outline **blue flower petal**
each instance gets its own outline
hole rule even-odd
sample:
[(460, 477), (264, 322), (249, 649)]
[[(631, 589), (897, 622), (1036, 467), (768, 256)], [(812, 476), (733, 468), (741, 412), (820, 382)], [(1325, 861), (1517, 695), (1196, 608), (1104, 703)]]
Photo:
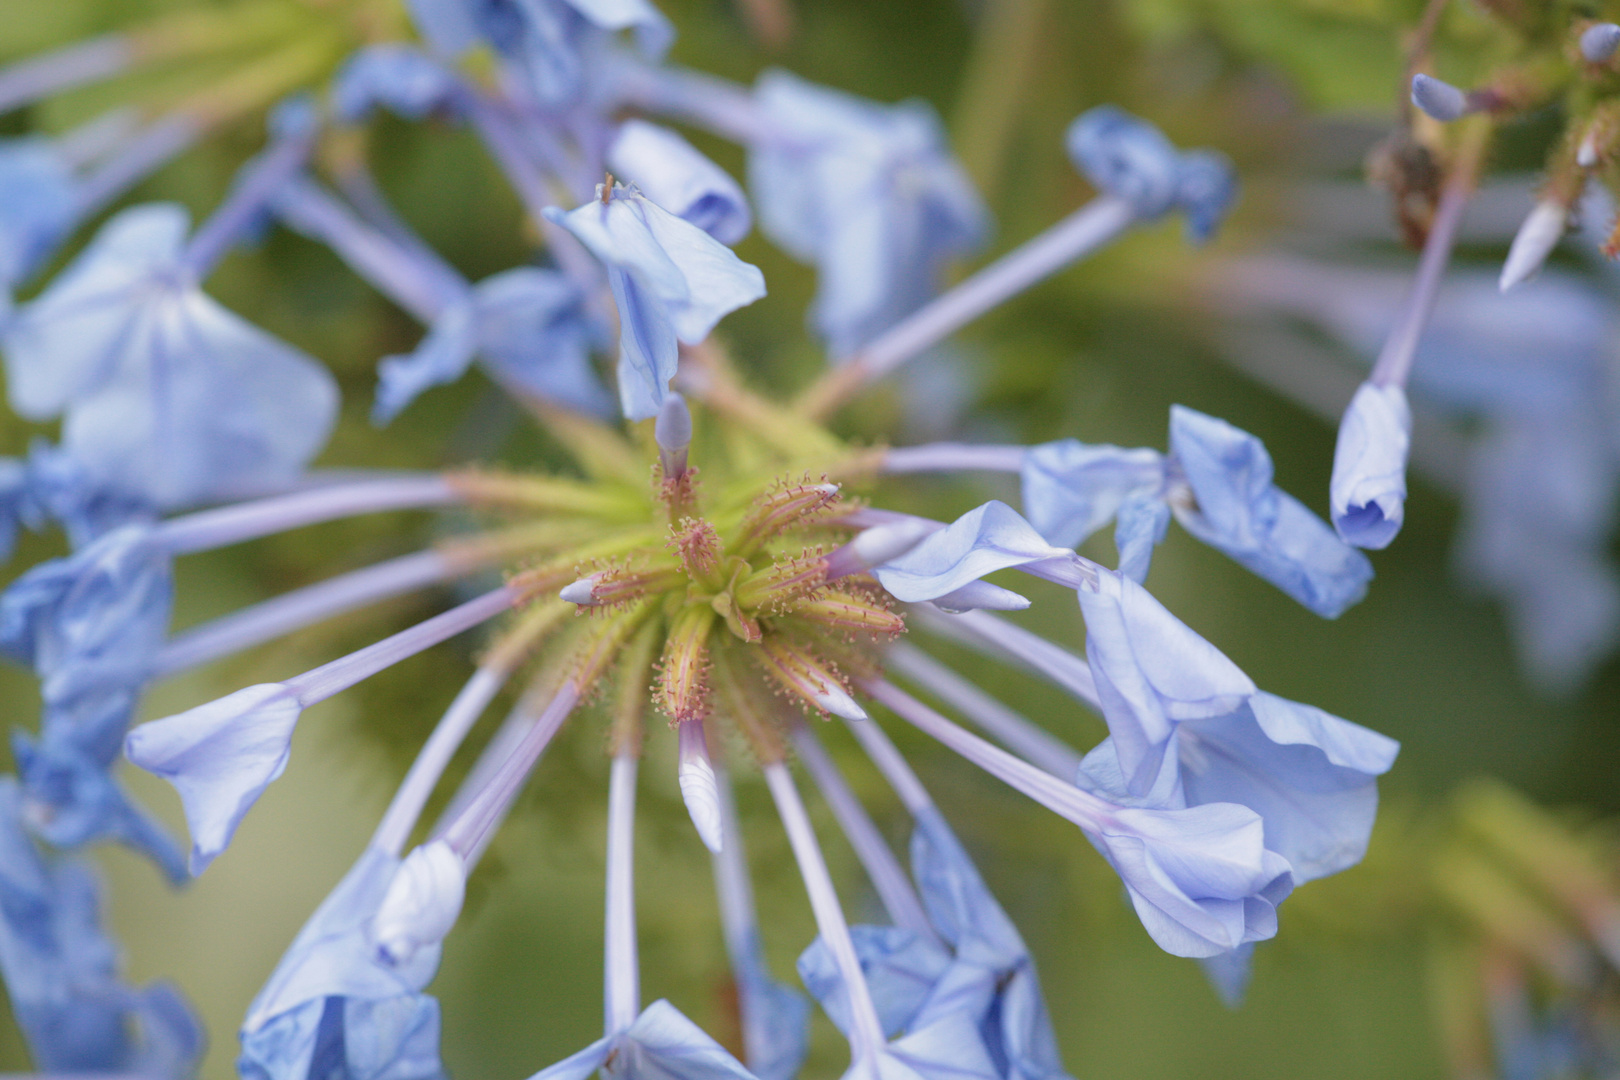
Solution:
[(724, 171), (673, 130), (632, 118), (623, 124), (608, 151), (607, 164), (617, 178), (633, 183), (645, 196), (663, 208), (707, 232), (723, 245), (736, 245), (752, 228), (752, 213), (740, 186)]
[(171, 782), (181, 797), (193, 841), (190, 863), (192, 874), (199, 874), (227, 847), (239, 823), (268, 785), (283, 773), (290, 751), (290, 740), (302, 708), (295, 695), (280, 684), (257, 684), (177, 715), (143, 724), (131, 731), (126, 741), (126, 754), (131, 762)]
[(546, 217), (569, 230), (609, 267), (609, 279), (620, 316), (619, 394), (627, 418), (650, 419), (661, 407), (678, 362), (678, 341), (693, 345), (703, 340), (722, 316), (759, 298), (766, 293), (762, 274), (700, 229), (632, 191), (615, 188), (607, 202), (597, 199), (567, 213), (548, 208)]
[(1003, 502), (991, 501), (962, 516), (950, 525), (935, 532), (905, 554), (872, 571), (886, 590), (902, 601), (914, 602), (943, 597), (991, 572), (1056, 557), (1070, 556), (1069, 550), (1048, 544), (1024, 519)]
[(1124, 449), (1109, 445), (1089, 445), (1070, 439), (1030, 447), (1025, 453), (1020, 472), (1023, 510), (1031, 524), (1051, 543), (1075, 548), (1115, 517), (1124, 501), (1140, 494), (1157, 494), (1164, 486), (1163, 456), (1150, 449)]

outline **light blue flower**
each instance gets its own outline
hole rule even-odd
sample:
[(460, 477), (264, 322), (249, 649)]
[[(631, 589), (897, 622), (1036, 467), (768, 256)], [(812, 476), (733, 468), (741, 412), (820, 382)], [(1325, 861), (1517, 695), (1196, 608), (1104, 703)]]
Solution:
[(1170, 445), (1172, 456), (1193, 495), (1192, 505), (1170, 501), (1181, 524), (1188, 532), (1270, 582), (1319, 615), (1334, 618), (1364, 597), (1373, 572), (1368, 558), (1339, 539), (1323, 521), (1273, 483), (1272, 460), (1259, 439), (1219, 419), (1179, 406), (1171, 407)]
[(1394, 740), (1309, 706), (1258, 691), (1234, 665), (1132, 581), (1105, 575), (1101, 593), (1080, 598), (1087, 622), (1087, 653), (1111, 736), (1085, 757), (1076, 783), (1108, 799), (1130, 805), (1174, 809), (1232, 803), (1251, 809), (1263, 819), (1265, 848), (1287, 859), (1297, 883), (1327, 876), (1357, 863), (1365, 852), (1377, 806), (1376, 778), (1391, 768), (1399, 747)]
[(155, 510), (145, 499), (98, 483), (87, 468), (68, 451), (42, 438), (36, 438), (30, 445), (25, 467), (26, 480), (20, 512), (22, 522), (35, 531), (41, 531), (53, 520), (61, 524), (73, 549), (80, 549), (111, 530), (125, 524), (149, 522), (155, 519)]
[(1004, 503), (993, 500), (965, 514), (954, 523), (933, 533), (902, 555), (874, 569), (873, 574), (890, 594), (905, 602), (939, 601), (944, 607), (970, 585), (979, 584), (978, 579), (997, 570), (1037, 563), (1049, 559), (1068, 559), (1073, 552), (1051, 545), (1024, 519)]
[(174, 716), (140, 725), (128, 734), (125, 751), (131, 762), (170, 781), (181, 797), (193, 843), (189, 868), (198, 875), (227, 847), (243, 817), (267, 787), (284, 772), (290, 752), (290, 739), (303, 708), (295, 692), (282, 684), (256, 684)]
[(46, 259), (70, 232), (81, 212), (77, 178), (73, 168), (49, 139), (33, 136), (0, 141), (0, 294), (26, 279)]
[(1273, 584), (1317, 614), (1333, 619), (1364, 596), (1374, 571), (1366, 557), (1339, 538), (1329, 526), (1273, 483), (1272, 460), (1259, 439), (1217, 418), (1178, 405), (1171, 408), (1170, 456), (1065, 440), (1028, 449), (1021, 470), (1024, 505), (1031, 521), (1053, 542), (1078, 544), (1114, 516), (1121, 572), (1136, 581), (1145, 580), (1154, 545), (1163, 539), (1165, 522), (1172, 513), (1187, 531)]
[(585, 1080), (598, 1070), (621, 1080), (756, 1080), (751, 1072), (666, 1000), (659, 1000), (646, 1007), (626, 1030), (608, 1035), (575, 1054), (535, 1074), (530, 1080)]
[(32, 667), (42, 680), (41, 691), (47, 705), (68, 706), (85, 696), (133, 690), (142, 683), (166, 636), (173, 591), (171, 560), (146, 525), (127, 525), (108, 533), (73, 554), (33, 567), (0, 595), (0, 651)]
[(69, 849), (104, 841), (119, 842), (151, 858), (174, 884), (183, 883), (189, 876), (179, 848), (163, 826), (132, 799), (112, 774), (110, 763), (92, 756), (68, 738), (54, 733), (48, 723), (38, 743), (20, 731), (13, 734), (12, 746), (23, 786), (28, 823), (35, 833), (57, 848)]
[(624, 414), (632, 420), (652, 418), (661, 408), (678, 363), (678, 343), (695, 344), (705, 339), (721, 317), (765, 295), (763, 275), (699, 228), (661, 208), (638, 193), (616, 185), (611, 192), (569, 212), (548, 208), (548, 219), (568, 229), (608, 267), (608, 275), (620, 320), (619, 394)]
[[(951, 964), (951, 954), (937, 943), (911, 931), (895, 926), (855, 925), (850, 927), (851, 937), (885, 1036), (891, 1039), (909, 1028), (932, 989)], [(851, 1021), (849, 995), (830, 949), (819, 935), (797, 960), (797, 968), (801, 981), (840, 1031), (848, 1035)]]
[(1376, 385), (1368, 381), (1359, 387), (1340, 424), (1330, 485), (1330, 501), (1334, 526), (1344, 540), (1361, 548), (1382, 549), (1392, 542), (1404, 523), (1405, 473), (1410, 447), (1411, 413), (1403, 388), (1397, 385)]
[(133, 1073), (156, 1076), (180, 1076), (193, 1069), (202, 1049), (203, 1033), (176, 990), (160, 982), (137, 992), (121, 982), (117, 970), (117, 950), (101, 928), (97, 883), (88, 865), (73, 859), (46, 861), (23, 830), (21, 797), (13, 779), (0, 779), (0, 970), (5, 976), (12, 1012), (21, 1026), (37, 1068), (46, 1073)]
[(324, 443), (336, 416), (337, 392), (333, 380), (315, 361), (238, 318), (203, 294), (181, 264), (188, 219), (184, 210), (168, 203), (126, 209), (108, 222), (90, 245), (37, 299), (18, 308), (3, 334), (10, 397), (15, 410), (33, 420), (63, 415), (62, 445), (101, 483), (168, 507), (221, 498), (233, 492), (284, 484), (296, 476)]
[(1186, 211), (1188, 236), (1194, 243), (1202, 243), (1214, 234), (1236, 197), (1238, 185), (1229, 159), (1215, 151), (1202, 149), (1182, 154), (1155, 126), (1109, 104), (1088, 110), (1072, 123), (1065, 138), (1070, 159), (1098, 190), (1129, 204), (1140, 219), (1153, 220), (1176, 208)]
[(356, 52), (335, 76), (332, 92), (333, 106), (338, 117), (349, 123), (361, 123), (379, 105), (408, 120), (419, 121), (443, 107), (456, 91), (458, 85), (454, 76), (436, 61), (417, 49), (396, 42), (369, 46)]
[(721, 243), (730, 246), (739, 243), (752, 228), (752, 213), (740, 186), (724, 171), (673, 130), (632, 118), (621, 125), (607, 154), (607, 165), (616, 177), (634, 184), (642, 194), (663, 208), (704, 230)]
[(587, 88), (592, 71), (599, 67), (600, 55), (618, 32), (633, 32), (639, 52), (647, 59), (660, 59), (674, 39), (674, 29), (665, 17), (646, 0), (408, 0), (412, 16), (434, 49), (453, 58), (483, 40), (525, 74), (530, 88), (543, 106), (558, 106), (577, 99)]
[(19, 458), (0, 458), (0, 563), (8, 560), (13, 552), (19, 527), (26, 522), (30, 498), (30, 475), (26, 463)]
[(369, 929), (402, 860), (371, 845), (307, 922), (250, 1007), (241, 1027), (238, 1072), (247, 1080), (324, 1080), (329, 1077), (439, 1080), (445, 1075), (439, 1059), (439, 1009), (437, 1001), (421, 992), (436, 972), (441, 948), (435, 944), (418, 950), (408, 963), (398, 967), (381, 960)]
[[(937, 809), (918, 810), (911, 846), (912, 874), (939, 942), (898, 927), (852, 926), (852, 938), (886, 1037), (948, 1023), (976, 1032), (1002, 1080), (1055, 1080), (1066, 1077), (1028, 949)], [(848, 995), (829, 950), (819, 937), (799, 958), (799, 972), (806, 985), (841, 1032), (849, 1029)]]
[(783, 71), (767, 71), (756, 84), (755, 99), (767, 135), (749, 146), (749, 182), (764, 233), (794, 257), (817, 266), (819, 290), (810, 317), (836, 357), (848, 355), (933, 297), (948, 261), (977, 249), (990, 229), (989, 215), (965, 173), (950, 154), (937, 114), (921, 101), (885, 106), (807, 82)]
[(1028, 947), (991, 893), (960, 843), (936, 809), (919, 813), (911, 844), (912, 872), (931, 922), (954, 952), (953, 964), (934, 985), (913, 1021), (921, 1027), (954, 1014), (976, 1016), (980, 1035), (1005, 1080), (1055, 1080), (1066, 1076)]
[(772, 977), (765, 965), (762, 950), (756, 933), (740, 956), (733, 958), (740, 1008), (745, 1057), (758, 1080), (794, 1080), (808, 1051), (809, 1002), (802, 994)]
[(1117, 516), (1121, 506), (1135, 495), (1158, 496), (1164, 485), (1163, 456), (1151, 449), (1128, 449), (1067, 439), (1034, 446), (1025, 451), (1020, 472), (1023, 510), (1030, 523), (1051, 543), (1075, 548)]
[(448, 304), (414, 353), (384, 358), (379, 365), (379, 385), (373, 415), (375, 423), (388, 423), (426, 388), (456, 381), (478, 356), (494, 378), (508, 388), (598, 416), (610, 410), (610, 401), (590, 365), (590, 352), (601, 336), (586, 313), (580, 292), (563, 273), (525, 266), (497, 274), (475, 285), (465, 296)]
[(1066, 135), (1066, 145), (1071, 161), (1097, 189), (1130, 204), (1140, 218), (1153, 219), (1175, 207), (1181, 184), (1181, 153), (1155, 126), (1111, 105), (1102, 105), (1087, 111), (1071, 123)]

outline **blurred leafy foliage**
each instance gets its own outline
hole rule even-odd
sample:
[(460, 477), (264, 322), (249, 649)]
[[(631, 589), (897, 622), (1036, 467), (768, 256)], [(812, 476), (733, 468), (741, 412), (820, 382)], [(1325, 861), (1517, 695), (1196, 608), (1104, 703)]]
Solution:
[[(1075, 831), (919, 737), (895, 731), (1034, 948), (1070, 1071), (1080, 1077), (1421, 1077), (1441, 1074), (1424, 991), (1428, 864), (1447, 792), (1463, 778), (1490, 773), (1549, 801), (1620, 814), (1619, 666), (1612, 662), (1576, 701), (1537, 700), (1518, 679), (1498, 611), (1458, 593), (1445, 572), (1455, 508), (1418, 483), (1401, 543), (1376, 558), (1379, 577), (1366, 603), (1326, 624), (1211, 551), (1174, 532), (1154, 561), (1154, 592), (1272, 691), (1314, 703), (1400, 738), (1405, 745), (1367, 863), (1290, 899), (1278, 939), (1260, 949), (1249, 1003), (1237, 1014), (1220, 1007), (1195, 965), (1160, 954), (1136, 925), (1111, 875)], [(799, 0), (791, 44), (767, 55), (724, 0), (670, 0), (662, 5), (681, 30), (674, 60), (744, 81), (769, 64), (885, 101), (920, 95), (940, 108), (999, 217), (990, 255), (1029, 237), (1089, 196), (1061, 153), (1063, 127), (1086, 106), (1112, 100), (1153, 119), (1181, 143), (1218, 145), (1236, 158), (1251, 192), (1224, 248), (1256, 243), (1294, 175), (1315, 116), (1346, 111), (1387, 119), (1400, 87), (1402, 32), (1420, 17), (1417, 0)], [(865, 397), (838, 422), (843, 433), (878, 442), (932, 432), (926, 402), (959, 377), (976, 403), (951, 430), (974, 437), (1162, 446), (1173, 401), (1224, 417), (1267, 441), (1283, 487), (1324, 508), (1332, 430), (1221, 364), (1184, 289), (1192, 256), (1170, 226), (1144, 231), (969, 328), (947, 357)], [(358, 849), (408, 760), (467, 674), (471, 643), (434, 650), (308, 714), (287, 773), (251, 818), (230, 854), (182, 897), (172, 898), (146, 866), (108, 852), (112, 912), (137, 977), (174, 975), (200, 1004), (215, 1039), (206, 1075), (229, 1076), (236, 1020), (292, 934)], [(605, 767), (600, 726), (583, 717), (551, 752), (478, 876), (435, 988), (445, 1007), (445, 1058), (456, 1076), (521, 1077), (581, 1046), (598, 1032)], [(344, 417), (323, 464), (428, 468), (475, 458), (528, 468), (564, 466), (558, 449), (476, 375), (426, 395), (388, 430), (367, 422), (376, 358), (412, 346), (421, 330), (313, 244), (277, 231), (256, 251), (232, 255), (208, 285), (222, 302), (328, 362), (343, 386)], [(725, 969), (705, 857), (679, 803), (669, 738), (653, 738), (637, 832), (645, 995), (667, 996), (726, 1038)], [(472, 278), (521, 263), (530, 253), (515, 199), (466, 131), (382, 121), (371, 142), (374, 165), (404, 216)], [(180, 625), (424, 544), (439, 527), (420, 516), (390, 515), (337, 523), (185, 560), (180, 575)], [(803, 384), (822, 362), (802, 328), (814, 277), (754, 235), (738, 251), (764, 269), (772, 294), (721, 327), (735, 357), (756, 387), (781, 393)], [(360, 613), (158, 688), (147, 705), (153, 715), (301, 669), (410, 624), (446, 598), (432, 595)], [(773, 966), (783, 975), (814, 932), (792, 863), (761, 786), (747, 780), (740, 791)], [(56, 0), (8, 6), (0, 25), (0, 57), (17, 57), (195, 0)], [(176, 199), (205, 214), (261, 137), (254, 123), (220, 135), (145, 183), (135, 197)], [(946, 647), (951, 663), (1081, 747), (1101, 738), (1101, 724), (1050, 688)], [(1439, 62), (1458, 81), (1489, 63), (1496, 38), (1469, 4), (1450, 5)], [(951, 516), (1007, 488), (920, 477), (882, 492), (889, 504)], [(903, 844), (903, 815), (879, 781), (832, 731), (828, 739), (893, 840)], [(60, 130), (127, 87), (85, 91), (4, 124)], [(1081, 628), (1070, 597), (1040, 591), (1028, 625), (1079, 648)], [(852, 856), (817, 812), (852, 913), (873, 911)], [(14, 723), (31, 724), (37, 698), (28, 678), (8, 669), (0, 683)], [(843, 1051), (823, 1021), (807, 1076), (837, 1076)], [(14, 569), (60, 551), (51, 536), (25, 539)], [(135, 776), (135, 787), (181, 828), (170, 792)], [(15, 453), (39, 430), (5, 419), (0, 448)], [(694, 135), (720, 163), (741, 174), (740, 150)], [(7, 1026), (0, 1035), (2, 1063), (22, 1067), (20, 1044)], [(1113, 561), (1106, 537), (1088, 554)]]

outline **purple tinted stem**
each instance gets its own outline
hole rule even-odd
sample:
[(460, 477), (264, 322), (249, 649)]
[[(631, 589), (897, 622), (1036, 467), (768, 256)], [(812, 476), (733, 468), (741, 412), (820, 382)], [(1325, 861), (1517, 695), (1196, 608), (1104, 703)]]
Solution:
[(1105, 823), (1113, 806), (1049, 774), (972, 734), (886, 681), (869, 679), (862, 686), (870, 695), (902, 718), (990, 774), (1084, 829), (1095, 831)]
[(1459, 169), (1443, 192), (1434, 220), (1426, 240), (1412, 287), (1396, 321), (1375, 362), (1370, 378), (1373, 385), (1405, 387), (1421, 337), (1435, 306), (1439, 288), (1453, 248), (1461, 218), (1472, 192), (1471, 176), (1464, 182), (1457, 182), (1469, 169)]
[(851, 1014), (850, 1049), (854, 1063), (873, 1062), (886, 1043), (880, 1021), (833, 884), (807, 814), (786, 765), (776, 762), (764, 766), (763, 771), (803, 878), (820, 935), (832, 954), (848, 993)]
[(466, 294), (470, 286), (456, 271), (426, 253), (425, 244), (418, 251), (404, 246), (397, 238), (367, 224), (337, 199), (308, 178), (295, 178), (274, 200), (275, 211), (289, 227), (330, 247), (353, 271), (425, 325), (433, 322), (451, 301)]
[(167, 643), (154, 664), (152, 678), (161, 678), (230, 655), (362, 606), (419, 589), (476, 570), (475, 564), (450, 559), (438, 551), (425, 551), (390, 560), (283, 594), (178, 634)]
[(79, 215), (88, 216), (110, 204), (132, 187), (195, 143), (202, 133), (204, 127), (193, 117), (182, 112), (157, 120), (132, 138), (83, 180), (76, 192)]
[(521, 593), (510, 587), (501, 587), (355, 652), (285, 681), (283, 685), (296, 696), (300, 705), (307, 708), (405, 659), (486, 621), (507, 610), (522, 599)]
[(194, 234), (181, 258), (181, 263), (196, 280), (204, 280), (224, 255), (252, 226), (269, 205), (274, 195), (302, 168), (314, 145), (315, 131), (279, 139), (244, 166), (225, 201)]
[(956, 330), (1071, 263), (1108, 243), (1135, 221), (1135, 211), (1124, 200), (1101, 196), (1033, 239), (980, 270), (884, 333), (857, 353), (852, 362), (861, 364), (866, 382), (881, 378)]
[(1094, 679), (1086, 660), (1023, 628), (987, 612), (976, 611), (955, 615), (947, 615), (918, 605), (913, 614), (928, 631), (966, 645), (982, 653), (1042, 675), (1097, 712), (1101, 711)]
[(801, 723), (794, 726), (793, 737), (801, 762), (816, 784), (856, 853), (893, 923), (926, 939), (935, 940), (934, 931), (913, 888), (899, 862), (813, 731)]
[(422, 748), (396, 793), (374, 835), (371, 845), (398, 857), (438, 780), (471, 728), (506, 682), (510, 674), (510, 666), (494, 667), (480, 666), (459, 692)]
[(921, 650), (904, 643), (897, 643), (886, 653), (886, 664), (893, 670), (953, 707), (978, 727), (1032, 763), (1063, 779), (1075, 778), (1082, 759), (1078, 752), (998, 701)]
[(130, 65), (134, 57), (134, 49), (129, 39), (123, 35), (112, 34), (95, 38), (0, 69), (0, 114), (55, 93), (93, 81), (118, 74)]
[(463, 502), (463, 497), (439, 474), (415, 474), (326, 485), (306, 490), (189, 514), (164, 521), (157, 527), (155, 539), (173, 555), (209, 550), (321, 522), (383, 511), (442, 507)]
[(443, 826), (441, 835), (470, 868), (474, 864), (551, 739), (578, 702), (580, 689), (569, 680), (556, 693), (523, 732), (522, 737), (493, 771), (486, 774), (488, 778), (466, 801), (457, 798), (464, 808)]
[(634, 816), (638, 759), (633, 753), (620, 752), (612, 761), (609, 797), (605, 918), (604, 1015), (605, 1033), (609, 1035), (625, 1030), (634, 1023), (640, 1010), (639, 969), (637, 950), (634, 890)]
[(1021, 471), (1026, 448), (1019, 446), (999, 446), (952, 443), (933, 443), (916, 446), (890, 449), (884, 456), (881, 468), (884, 473), (900, 473), (977, 470), (1008, 472)]

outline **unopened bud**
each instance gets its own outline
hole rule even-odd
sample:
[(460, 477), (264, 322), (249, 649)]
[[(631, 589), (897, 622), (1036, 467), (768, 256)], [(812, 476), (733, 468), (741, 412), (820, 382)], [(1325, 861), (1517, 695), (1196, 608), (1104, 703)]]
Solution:
[(1505, 292), (1530, 277), (1539, 269), (1565, 232), (1569, 212), (1565, 206), (1553, 201), (1541, 201), (1532, 209), (1515, 236), (1502, 269), (1499, 285), (1501, 291)]
[(561, 590), (558, 596), (564, 601), (578, 605), (585, 606), (595, 604), (594, 589), (598, 579), (598, 575), (590, 575), (578, 579)]
[(449, 932), (459, 915), (465, 896), (465, 873), (461, 859), (443, 839), (415, 848), (396, 870), (375, 918), (373, 934), (380, 959), (395, 967), (406, 965), (421, 949), (438, 944)]
[(1416, 107), (1435, 120), (1443, 122), (1454, 121), (1475, 110), (1470, 104), (1469, 95), (1457, 87), (1428, 75), (1419, 73), (1413, 76), (1411, 91), (1411, 101)]
[(745, 558), (761, 549), (771, 538), (788, 529), (808, 523), (810, 518), (833, 504), (839, 498), (840, 486), (830, 483), (798, 483), (782, 485), (757, 499), (739, 527), (733, 553)]
[(718, 854), (722, 848), (722, 829), (717, 780), (709, 757), (702, 719), (679, 723), (679, 753), (678, 780), (683, 799), (700, 838), (710, 851)]
[(1580, 48), (1583, 58), (1589, 63), (1600, 64), (1609, 60), (1620, 47), (1620, 25), (1613, 23), (1598, 23), (1587, 28), (1580, 36)]
[(666, 398), (654, 423), (654, 437), (659, 449), (661, 463), (665, 479), (675, 479), (687, 472), (688, 454), (693, 434), (692, 418), (685, 400), (679, 393), (671, 392)]
[(821, 712), (830, 713), (852, 721), (868, 719), (866, 712), (845, 690), (839, 677), (829, 665), (776, 635), (767, 637), (758, 655), (769, 672), (784, 688), (797, 695)]

